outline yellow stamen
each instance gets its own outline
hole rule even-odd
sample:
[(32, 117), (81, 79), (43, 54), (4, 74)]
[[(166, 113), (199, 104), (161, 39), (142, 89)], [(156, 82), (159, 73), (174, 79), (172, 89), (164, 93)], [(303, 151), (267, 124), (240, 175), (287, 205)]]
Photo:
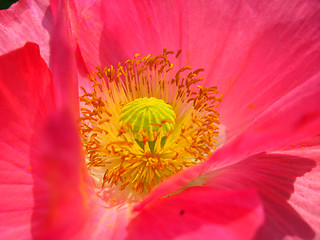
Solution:
[[(141, 56), (137, 53), (134, 59), (127, 60), (124, 65), (119, 64), (117, 68), (111, 67), (102, 69), (97, 66), (97, 72), (90, 75), (89, 79), (92, 83), (93, 89), (91, 93), (82, 88), (84, 93), (79, 99), (85, 104), (81, 108), (81, 133), (91, 174), (100, 179), (103, 187), (106, 183), (110, 186), (118, 185), (120, 190), (131, 189), (138, 193), (151, 191), (156, 185), (168, 177), (207, 158), (214, 149), (215, 138), (218, 134), (219, 115), (215, 108), (221, 100), (216, 87), (202, 87), (197, 84), (204, 79), (197, 76), (203, 69), (192, 71), (191, 67), (185, 66), (173, 74), (173, 65), (168, 59), (168, 54), (174, 53), (165, 49), (162, 55), (154, 56)], [(177, 58), (181, 51), (176, 54)]]

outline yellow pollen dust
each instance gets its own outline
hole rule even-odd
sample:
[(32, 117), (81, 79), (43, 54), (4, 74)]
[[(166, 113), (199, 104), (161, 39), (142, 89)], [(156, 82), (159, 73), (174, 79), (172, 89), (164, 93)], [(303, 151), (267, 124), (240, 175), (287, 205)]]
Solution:
[[(81, 132), (83, 143), (87, 157), (87, 162), (90, 174), (101, 183), (101, 187), (107, 186), (111, 187), (116, 186), (121, 190), (128, 189), (141, 194), (151, 191), (155, 186), (170, 176), (207, 158), (215, 148), (215, 139), (218, 135), (219, 114), (215, 109), (221, 100), (216, 87), (202, 87), (196, 84), (204, 79), (197, 76), (203, 69), (192, 71), (191, 67), (186, 66), (174, 72), (174, 66), (168, 59), (168, 55), (174, 52), (164, 49), (163, 54), (156, 56), (141, 56), (137, 53), (134, 59), (127, 60), (124, 65), (119, 64), (117, 68), (111, 67), (102, 69), (97, 67), (98, 71), (88, 76), (92, 84), (92, 91), (88, 92), (85, 88), (81, 87), (84, 93), (80, 98), (81, 103)], [(177, 58), (181, 51), (177, 51)]]

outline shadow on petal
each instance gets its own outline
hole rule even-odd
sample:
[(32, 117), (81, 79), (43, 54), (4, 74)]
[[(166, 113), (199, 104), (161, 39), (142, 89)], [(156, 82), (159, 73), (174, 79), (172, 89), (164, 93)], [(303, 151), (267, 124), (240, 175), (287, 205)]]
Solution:
[(32, 43), (26, 43), (24, 47), (15, 50), (7, 54), (0, 56), (0, 130), (1, 134), (0, 145), (0, 190), (1, 194), (0, 207), (0, 218), (1, 226), (0, 239), (31, 239), (30, 219), (33, 213), (34, 204), (32, 167), (30, 161), (30, 147), (34, 133), (36, 127), (43, 123), (44, 118), (54, 109), (54, 98), (52, 92), (52, 83), (49, 70), (40, 55), (39, 46)]
[[(307, 158), (278, 154), (271, 154), (263, 153), (251, 157), (236, 164), (211, 172), (212, 175), (206, 185), (221, 190), (233, 190), (247, 188), (252, 188), (258, 190), (265, 209), (266, 220), (256, 235), (256, 239), (273, 239), (280, 240), (287, 236), (295, 236), (304, 239), (313, 239), (315, 236), (315, 232), (288, 202), (291, 195), (294, 191), (294, 185), (296, 178), (302, 176), (313, 169), (316, 165), (315, 161)], [(308, 201), (306, 197), (305, 201)]]

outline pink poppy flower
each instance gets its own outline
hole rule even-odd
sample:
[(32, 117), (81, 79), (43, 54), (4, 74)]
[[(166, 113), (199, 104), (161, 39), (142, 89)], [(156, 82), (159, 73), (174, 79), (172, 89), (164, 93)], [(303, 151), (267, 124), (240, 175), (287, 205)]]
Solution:
[[(21, 1), (5, 11), (0, 11), (0, 52), (4, 54), (0, 58), (0, 112), (1, 120), (0, 163), (1, 188), (0, 209), (0, 239), (235, 239), (318, 239), (320, 231), (319, 150), (320, 118), (320, 3), (315, 0), (303, 0), (257, 2), (252, 0), (235, 2), (223, 1), (156, 1), (150, 2), (112, 1), (83, 1), (71, 2)], [(223, 98), (217, 109), (220, 119), (220, 144), (207, 160), (173, 175), (154, 187), (141, 201), (122, 202), (124, 192), (114, 186), (110, 196), (94, 184), (86, 166), (76, 122), (79, 116), (79, 101), (78, 84), (88, 92), (93, 91), (85, 74), (94, 72), (96, 66), (116, 66), (139, 53), (143, 56), (160, 54), (164, 47), (177, 51), (182, 49), (179, 60), (173, 60), (177, 69), (190, 65), (193, 69), (204, 68), (202, 86), (217, 86)], [(115, 195), (118, 202), (113, 208), (107, 205)], [(26, 41), (37, 42), (39, 46), (29, 43), (22, 47)]]

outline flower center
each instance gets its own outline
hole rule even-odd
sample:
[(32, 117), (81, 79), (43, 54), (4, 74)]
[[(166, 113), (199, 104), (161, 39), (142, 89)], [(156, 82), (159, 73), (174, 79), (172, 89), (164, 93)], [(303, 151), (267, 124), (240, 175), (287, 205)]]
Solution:
[(128, 125), (136, 140), (139, 145), (144, 149), (144, 145), (148, 142), (149, 148), (153, 153), (154, 149), (155, 141), (160, 137), (162, 146), (164, 145), (165, 141), (169, 134), (174, 128), (175, 120), (176, 116), (171, 106), (165, 103), (162, 99), (158, 99), (153, 97), (149, 98), (146, 97), (142, 98), (138, 98), (133, 101), (126, 104), (122, 109), (120, 116), (120, 120), (121, 120)]
[(191, 67), (186, 66), (173, 73), (174, 66), (168, 59), (168, 55), (174, 53), (164, 50), (163, 54), (154, 57), (149, 56), (141, 57), (137, 53), (134, 59), (128, 60), (123, 66), (119, 64), (117, 68), (111, 67), (102, 69), (98, 67), (98, 72), (91, 74), (88, 79), (92, 82), (92, 91), (88, 92), (82, 87), (84, 94), (79, 98), (82, 103), (81, 110), (81, 132), (83, 143), (87, 157), (89, 172), (101, 187), (114, 187), (120, 190), (128, 189), (139, 194), (145, 193), (152, 190), (155, 186), (168, 177), (207, 158), (215, 148), (215, 139), (218, 135), (219, 113), (214, 109), (221, 100), (216, 87), (202, 87), (196, 84), (204, 79), (197, 77), (203, 69), (191, 71)]

